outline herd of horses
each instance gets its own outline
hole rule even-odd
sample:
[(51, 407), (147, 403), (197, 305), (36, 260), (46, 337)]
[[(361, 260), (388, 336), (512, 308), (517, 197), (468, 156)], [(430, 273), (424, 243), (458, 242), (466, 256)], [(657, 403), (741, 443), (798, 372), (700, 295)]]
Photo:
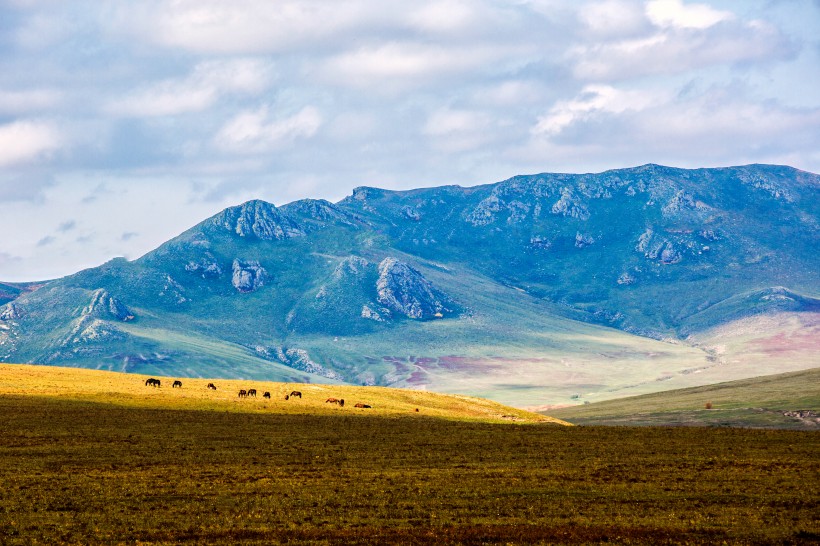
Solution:
[[(257, 397), (257, 389), (250, 389), (240, 389), (238, 393), (239, 398)], [(294, 398), (302, 399), (302, 392), (294, 390), (284, 396), (285, 401)], [(145, 386), (157, 387), (161, 387), (161, 380), (154, 378), (150, 378), (145, 381)], [(339, 399), (331, 397), (324, 402), (338, 405), (343, 408), (345, 404), (344, 399)], [(172, 388), (182, 388), (182, 382), (176, 379), (172, 384)], [(360, 408), (373, 408), (369, 404), (357, 403), (353, 407)], [(212, 390), (218, 390), (214, 383), (208, 383), (207, 389)], [(261, 397), (271, 399), (271, 393), (266, 390)]]

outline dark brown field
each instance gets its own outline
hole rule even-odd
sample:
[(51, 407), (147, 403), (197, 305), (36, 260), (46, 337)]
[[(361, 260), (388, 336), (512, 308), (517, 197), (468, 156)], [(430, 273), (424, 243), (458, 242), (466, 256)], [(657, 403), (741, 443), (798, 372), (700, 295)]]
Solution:
[(577, 427), (463, 422), (421, 417), (364, 417), (360, 415), (270, 414), (135, 408), (47, 397), (4, 395), (0, 399), (0, 544), (236, 544), (306, 543), (325, 544), (533, 544), (610, 542), (620, 544), (816, 543), (820, 538), (820, 434), (809, 432), (728, 429)]

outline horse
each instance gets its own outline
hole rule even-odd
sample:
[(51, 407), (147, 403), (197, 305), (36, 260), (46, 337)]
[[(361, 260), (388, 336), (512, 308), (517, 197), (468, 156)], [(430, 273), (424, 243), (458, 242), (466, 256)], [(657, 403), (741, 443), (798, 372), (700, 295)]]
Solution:
[(326, 403), (333, 403), (337, 404), (342, 407), (344, 406), (344, 399), (340, 399), (332, 398), (333, 397), (326, 399)]
[(264, 391), (263, 398), (271, 399), (271, 395), (270, 392), (266, 391), (265, 393)]
[(289, 396), (292, 397), (297, 397), (301, 399), (302, 395), (303, 394), (299, 391), (292, 391)]
[(256, 389), (250, 389), (247, 391), (247, 395), (250, 396), (256, 397), (257, 393)]
[(154, 378), (150, 378), (145, 381), (146, 386), (158, 387), (162, 386), (160, 380)]
[(182, 388), (182, 382), (179, 380), (175, 380), (172, 385), (172, 388), (178, 388), (176, 387)]
[(359, 408), (371, 408), (372, 406), (362, 403), (356, 403), (354, 406), (354, 407)]
[(247, 397), (247, 393), (248, 394), (246, 390), (243, 389), (239, 391), (238, 396), (239, 397)]
[(216, 386), (213, 383), (209, 383), (207, 386), (207, 388), (212, 390), (216, 390)]

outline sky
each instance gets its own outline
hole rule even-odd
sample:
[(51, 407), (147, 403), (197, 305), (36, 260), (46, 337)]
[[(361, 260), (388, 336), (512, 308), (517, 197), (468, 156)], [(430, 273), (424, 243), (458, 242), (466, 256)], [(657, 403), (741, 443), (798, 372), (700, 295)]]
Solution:
[(820, 0), (508, 0), (141, 0), (0, 0), (0, 281), (37, 281), (64, 276), (120, 256), (133, 260), (226, 207), (258, 197), (279, 205), (303, 198), (343, 199), (357, 185), (400, 189), (455, 184), (471, 186), (539, 172), (595, 172), (650, 163), (689, 168), (774, 162), (820, 174)]

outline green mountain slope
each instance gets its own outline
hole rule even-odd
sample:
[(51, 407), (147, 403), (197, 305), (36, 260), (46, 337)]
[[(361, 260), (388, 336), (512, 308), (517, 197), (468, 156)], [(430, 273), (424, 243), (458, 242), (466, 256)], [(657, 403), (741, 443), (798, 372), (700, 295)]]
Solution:
[(466, 188), (452, 186), (397, 192), (360, 187), (338, 204), (309, 199), (279, 206), (255, 200), (222, 211), (135, 261), (116, 260), (16, 295), (0, 311), (0, 361), (31, 362), (158, 374), (403, 386), (478, 395), (521, 406), (560, 404), (576, 398), (597, 400), (734, 377), (738, 365), (711, 345), (707, 333), (736, 320), (787, 312), (813, 317), (818, 311), (820, 176), (785, 167), (765, 166), (686, 170), (651, 165), (592, 175), (547, 174), (516, 177), (498, 184)]

